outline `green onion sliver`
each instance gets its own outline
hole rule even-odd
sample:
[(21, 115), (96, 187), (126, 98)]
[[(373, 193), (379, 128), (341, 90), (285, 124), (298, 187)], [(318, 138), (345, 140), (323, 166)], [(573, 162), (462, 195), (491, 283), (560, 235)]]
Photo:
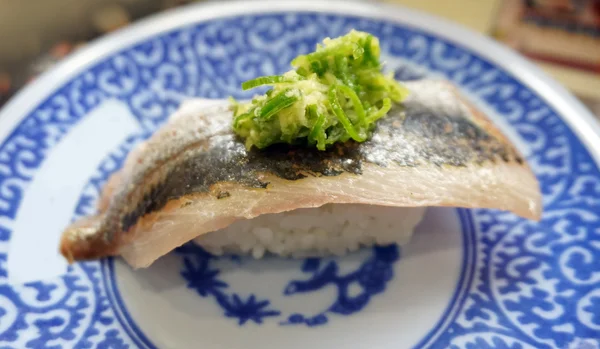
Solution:
[(256, 109), (256, 106), (245, 113), (241, 114), (236, 117), (235, 118), (233, 122), (233, 127), (236, 128), (239, 124), (242, 121), (251, 117), (254, 113)]
[(358, 96), (354, 90), (347, 86), (343, 85), (337, 85), (337, 88), (343, 93), (349, 97), (354, 107), (354, 109), (358, 118), (358, 123), (361, 125), (365, 125), (366, 119), (366, 115), (364, 109), (360, 100)]
[(351, 84), (348, 74), (348, 61), (346, 57), (340, 55), (336, 55), (334, 59), (336, 67), (336, 69), (340, 79), (346, 84)]
[(276, 83), (281, 82), (284, 80), (283, 76), (277, 75), (273, 76), (265, 76), (246, 81), (246, 82), (242, 83), (242, 88), (244, 91), (247, 90), (257, 87)]
[(267, 102), (262, 108), (259, 117), (263, 119), (268, 119), (270, 118), (280, 111), (290, 106), (298, 100), (298, 96), (288, 96), (287, 94), (291, 92), (291, 89), (286, 89), (279, 93)]
[(385, 115), (391, 108), (391, 99), (389, 98), (384, 98), (382, 107), (377, 111), (372, 114), (368, 116), (368, 122), (371, 123), (376, 121)]
[(375, 56), (374, 58), (371, 49), (371, 45), (373, 36), (372, 35), (368, 35), (365, 41), (364, 53), (364, 57), (363, 60), (367, 62), (372, 62), (376, 61), (376, 60)]
[(284, 82), (285, 80), (284, 76), (278, 75), (272, 75), (270, 76), (262, 76), (258, 78), (246, 81), (242, 83), (242, 90), (246, 91), (252, 89), (256, 87), (267, 85), (271, 85), (275, 84), (279, 82)]
[(358, 142), (362, 142), (367, 139), (364, 137), (360, 137), (356, 130), (344, 112), (342, 108), (339, 103), (337, 96), (337, 91), (336, 86), (331, 86), (328, 93), (328, 99), (331, 105), (332, 110), (352, 139)]
[(299, 75), (294, 79), (287, 79), (283, 76), (279, 75), (275, 75), (273, 76), (265, 76), (250, 80), (242, 83), (242, 89), (245, 90), (253, 89), (254, 88), (265, 85), (271, 85), (279, 83), (290, 83), (295, 82), (300, 80), (304, 80), (304, 77)]
[(323, 125), (325, 120), (325, 115), (322, 113), (318, 113), (317, 106), (313, 104), (308, 107), (308, 110), (312, 118), (316, 118), (316, 121), (308, 137), (310, 142), (316, 142), (318, 150), (325, 150), (326, 145), (325, 142), (325, 133), (323, 129)]
[(353, 59), (357, 60), (361, 58), (364, 54), (365, 51), (364, 48), (357, 44), (354, 44), (354, 47), (352, 55)]
[(310, 74), (309, 71), (308, 71), (303, 67), (299, 67), (296, 72), (299, 75), (303, 77), (305, 77), (309, 75)]

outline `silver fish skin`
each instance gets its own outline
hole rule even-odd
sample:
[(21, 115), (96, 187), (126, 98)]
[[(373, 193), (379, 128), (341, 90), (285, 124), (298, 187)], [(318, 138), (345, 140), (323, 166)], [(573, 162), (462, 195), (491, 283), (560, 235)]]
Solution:
[(363, 143), (348, 142), (324, 151), (286, 145), (276, 145), (263, 150), (245, 150), (244, 143), (231, 132), (232, 113), (227, 101), (196, 99), (184, 103), (162, 128), (129, 154), (122, 169), (112, 176), (104, 188), (98, 206), (98, 214), (75, 223), (63, 232), (60, 251), (70, 262), (120, 255), (134, 268), (147, 267), (158, 258), (179, 246), (203, 234), (221, 229), (240, 219), (251, 219), (260, 215), (338, 203), (407, 207), (439, 206), (496, 209), (510, 211), (525, 218), (536, 220), (540, 218), (542, 207), (539, 183), (521, 154), (484, 114), (467, 102), (453, 85), (445, 81), (421, 80), (404, 84), (411, 91), (407, 100), (379, 122), (371, 139)]

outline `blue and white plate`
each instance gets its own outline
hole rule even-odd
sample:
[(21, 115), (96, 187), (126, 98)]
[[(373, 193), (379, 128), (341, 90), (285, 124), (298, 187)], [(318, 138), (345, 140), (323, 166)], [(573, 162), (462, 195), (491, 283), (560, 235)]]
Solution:
[[(356, 3), (313, 3), (283, 1), (234, 3), (192, 6), (149, 19), (96, 42), (33, 83), (5, 107), (0, 116), (0, 348), (390, 348), (600, 348), (600, 131), (591, 114), (562, 88), (516, 54), (483, 37), (434, 18), (407, 10)], [(190, 243), (156, 262), (150, 269), (133, 271), (119, 259), (81, 263), (68, 267), (56, 251), (60, 232), (73, 218), (92, 213), (100, 188), (130, 150), (144, 135), (160, 126), (182, 101), (193, 96), (221, 98), (231, 95), (243, 99), (240, 82), (258, 76), (286, 71), (293, 56), (309, 51), (326, 36), (341, 36), (353, 27), (379, 36), (387, 65), (401, 80), (437, 75), (454, 81), (472, 101), (487, 112), (527, 157), (541, 183), (544, 196), (545, 215), (539, 224), (493, 210), (430, 209), (408, 247), (387, 246), (364, 250), (343, 258), (295, 260), (276, 259), (216, 258)]]

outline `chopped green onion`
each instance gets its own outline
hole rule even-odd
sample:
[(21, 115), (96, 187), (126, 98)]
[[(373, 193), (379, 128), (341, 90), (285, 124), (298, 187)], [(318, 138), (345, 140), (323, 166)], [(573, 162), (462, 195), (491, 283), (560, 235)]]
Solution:
[(374, 62), (378, 64), (376, 59), (373, 55), (371, 49), (371, 45), (373, 37), (372, 35), (368, 35), (365, 41), (364, 50), (364, 60), (367, 62), (372, 63)]
[(335, 87), (343, 93), (348, 96), (353, 105), (356, 114), (358, 118), (358, 124), (365, 125), (366, 121), (366, 117), (363, 105), (354, 90), (344, 85), (339, 85)]
[(351, 80), (348, 73), (348, 61), (347, 57), (341, 56), (336, 56), (335, 58), (335, 62), (339, 79), (340, 79), (347, 85), (352, 86), (354, 85)]
[(268, 85), (276, 83), (283, 81), (283, 77), (281, 76), (262, 76), (264, 77), (259, 77), (242, 83), (242, 89), (244, 90), (248, 90), (257, 87), (265, 85)]
[(259, 117), (263, 119), (269, 119), (277, 113), (282, 110), (290, 106), (298, 100), (298, 96), (293, 95), (289, 97), (289, 94), (295, 92), (291, 89), (286, 89), (281, 92), (275, 96), (265, 104), (261, 110)]
[(311, 67), (313, 71), (314, 71), (320, 76), (324, 74), (325, 73), (325, 69), (322, 65), (320, 61), (312, 61), (311, 63)]
[(239, 125), (241, 121), (251, 118), (254, 113), (256, 109), (257, 108), (254, 108), (246, 112), (235, 117), (234, 120), (233, 125), (235, 129), (238, 125)]
[(242, 84), (242, 89), (247, 90), (266, 85), (272, 85), (277, 83), (286, 82), (292, 83), (299, 80), (303, 80), (302, 76), (298, 75), (295, 80), (286, 79), (284, 76), (278, 75), (273, 76), (267, 76), (261, 77), (247, 81)]
[(309, 138), (309, 142), (313, 143), (317, 142), (317, 149), (321, 150), (325, 150), (326, 146), (325, 141), (325, 133), (323, 129), (323, 125), (325, 120), (325, 115), (317, 111), (317, 106), (313, 104), (308, 107), (308, 111), (312, 118), (316, 120), (314, 125), (308, 137)]
[(365, 48), (362, 47), (357, 44), (356, 46), (355, 44), (355, 48), (353, 51), (353, 55), (352, 55), (355, 60), (359, 59), (363, 56), (365, 52)]
[(308, 70), (303, 67), (301, 67), (296, 71), (298, 75), (305, 77), (306, 77), (310, 74)]
[(376, 121), (382, 117), (391, 109), (391, 99), (389, 98), (384, 98), (382, 107), (377, 111), (372, 114), (368, 116), (367, 122), (371, 123)]
[(351, 137), (356, 141), (361, 142), (365, 140), (361, 137), (360, 137), (358, 133), (354, 127), (351, 123), (344, 111), (340, 105), (337, 96), (337, 91), (336, 86), (331, 86), (328, 93), (328, 96), (331, 107), (335, 115)]
[(242, 89), (247, 90), (260, 86), (271, 85), (270, 89), (263, 95), (254, 97), (251, 102), (239, 103), (232, 101), (234, 114), (233, 131), (244, 140), (247, 148), (255, 147), (261, 149), (275, 143), (285, 143), (315, 147), (321, 152), (334, 143), (350, 141), (363, 142), (369, 138), (375, 127), (375, 122), (389, 113), (394, 103), (401, 103), (409, 92), (391, 77), (381, 72), (379, 40), (370, 34), (351, 30), (347, 35), (333, 39), (325, 39), (322, 45), (317, 45), (316, 51), (293, 59), (291, 63), (294, 69), (282, 75), (264, 76), (242, 83)]

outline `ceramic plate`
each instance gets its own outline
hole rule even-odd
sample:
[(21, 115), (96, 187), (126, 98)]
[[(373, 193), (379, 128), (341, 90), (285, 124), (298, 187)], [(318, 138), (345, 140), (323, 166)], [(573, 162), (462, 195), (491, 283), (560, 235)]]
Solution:
[[(597, 164), (599, 146), (598, 127), (589, 113), (563, 89), (517, 55), (483, 37), (440, 20), (407, 10), (356, 3), (313, 3), (281, 1), (215, 4), (187, 7), (149, 19), (96, 42), (33, 83), (4, 108), (0, 120), (0, 346), (10, 348), (449, 348), (599, 348), (600, 330), (600, 174)], [(190, 96), (248, 98), (239, 88), (242, 81), (287, 70), (292, 57), (310, 50), (326, 36), (341, 36), (353, 27), (379, 36), (387, 66), (400, 79), (410, 80), (426, 76), (448, 77), (474, 102), (486, 111), (527, 157), (543, 188), (545, 212), (542, 222), (534, 223), (494, 210), (430, 209), (409, 245), (369, 248), (342, 258), (295, 260), (269, 258), (260, 261), (244, 258), (215, 258), (191, 243), (157, 261), (151, 268), (134, 272), (118, 258), (68, 266), (57, 252), (59, 233), (72, 219), (94, 212), (94, 203), (106, 178), (118, 169), (129, 150)]]

